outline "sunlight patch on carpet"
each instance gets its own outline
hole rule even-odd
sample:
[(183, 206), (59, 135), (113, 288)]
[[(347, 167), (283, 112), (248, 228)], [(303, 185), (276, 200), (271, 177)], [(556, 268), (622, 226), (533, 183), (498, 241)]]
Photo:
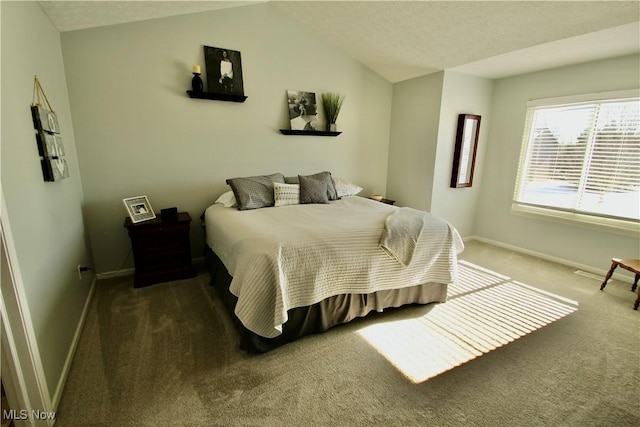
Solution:
[(425, 315), (418, 318), (399, 321), (383, 322), (360, 329), (358, 333), (404, 375), (414, 383), (420, 383), (518, 339), (578, 310), (577, 302), (516, 281), (506, 276), (464, 261), (459, 261), (458, 282), (449, 287), (448, 302), (437, 305)]

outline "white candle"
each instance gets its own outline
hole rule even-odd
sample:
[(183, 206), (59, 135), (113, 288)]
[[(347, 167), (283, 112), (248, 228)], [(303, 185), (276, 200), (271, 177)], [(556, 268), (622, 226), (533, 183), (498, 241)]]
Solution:
[(194, 65), (193, 68), (193, 73), (201, 73), (201, 69), (200, 65)]

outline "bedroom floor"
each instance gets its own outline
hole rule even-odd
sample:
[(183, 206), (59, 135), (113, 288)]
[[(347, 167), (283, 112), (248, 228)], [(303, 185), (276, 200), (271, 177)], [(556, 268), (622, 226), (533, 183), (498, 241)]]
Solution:
[[(632, 309), (635, 297), (628, 284), (613, 279), (602, 293), (599, 280), (575, 274), (574, 269), (478, 242), (468, 242), (461, 257), (462, 287), (452, 287), (446, 304), (409, 307), (362, 319), (298, 341), (263, 355), (248, 355), (239, 349), (236, 330), (209, 283), (206, 271), (194, 278), (134, 290), (131, 276), (99, 281), (57, 414), (57, 426), (308, 425), (613, 425), (640, 425), (640, 402), (636, 393), (640, 386), (640, 312)], [(472, 348), (465, 354), (456, 353), (461, 347)]]

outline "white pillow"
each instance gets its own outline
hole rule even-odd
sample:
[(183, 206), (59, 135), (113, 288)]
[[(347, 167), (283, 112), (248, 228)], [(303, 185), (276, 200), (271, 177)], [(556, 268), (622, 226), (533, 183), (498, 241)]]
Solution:
[(237, 207), (237, 202), (234, 194), (233, 191), (227, 191), (218, 198), (215, 202), (216, 203), (224, 205), (226, 207)]
[(300, 188), (299, 184), (290, 184), (274, 182), (274, 193), (275, 207), (285, 206), (290, 205), (300, 204)]
[(351, 183), (344, 179), (340, 178), (333, 177), (338, 197), (354, 196), (361, 192), (363, 188)]

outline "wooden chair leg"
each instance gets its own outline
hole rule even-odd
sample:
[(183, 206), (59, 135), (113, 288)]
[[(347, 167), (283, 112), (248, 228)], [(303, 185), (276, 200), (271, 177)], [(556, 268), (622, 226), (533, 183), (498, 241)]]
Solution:
[(613, 273), (617, 266), (616, 262), (612, 263), (611, 267), (606, 276), (605, 279), (600, 288), (600, 290), (603, 290), (605, 287), (608, 281), (611, 277)]
[(635, 274), (635, 277), (634, 282), (631, 289), (632, 292), (635, 292), (638, 284), (638, 282), (640, 278), (640, 274)]
[(640, 289), (638, 292), (638, 296), (634, 304), (634, 310), (638, 310), (638, 308), (640, 305)]

